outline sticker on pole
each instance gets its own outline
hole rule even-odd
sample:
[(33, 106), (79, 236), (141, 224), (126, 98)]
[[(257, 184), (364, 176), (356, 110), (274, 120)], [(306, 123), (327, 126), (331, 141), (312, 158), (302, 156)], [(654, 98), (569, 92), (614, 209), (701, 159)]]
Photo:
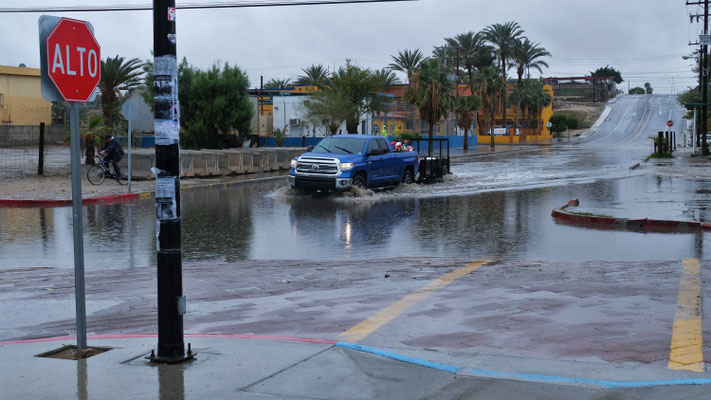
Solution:
[(66, 18), (61, 18), (46, 40), (46, 60), (47, 74), (65, 101), (74, 102), (87, 102), (92, 96), (101, 78), (101, 62), (100, 47), (94, 36), (89, 24), (85, 21)]
[(173, 7), (168, 7), (168, 20), (174, 22), (176, 21), (176, 9)]

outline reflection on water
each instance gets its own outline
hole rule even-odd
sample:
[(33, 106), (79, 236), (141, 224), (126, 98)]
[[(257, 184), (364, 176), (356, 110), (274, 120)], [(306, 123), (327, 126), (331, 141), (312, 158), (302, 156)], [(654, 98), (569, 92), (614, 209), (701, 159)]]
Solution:
[[(183, 258), (186, 262), (227, 261), (246, 259), (359, 259), (401, 257), (463, 257), (471, 259), (612, 260), (678, 259), (686, 257), (704, 257), (704, 234), (664, 234), (584, 229), (556, 223), (550, 216), (551, 209), (575, 198), (581, 199), (581, 207), (600, 208), (614, 216), (695, 219), (711, 222), (711, 182), (645, 175), (628, 169), (625, 157), (569, 149), (525, 156), (514, 163), (491, 159), (454, 167), (455, 176), (446, 182), (432, 185), (401, 185), (398, 189), (356, 196), (292, 196), (282, 180), (238, 185), (223, 189), (185, 189), (182, 199)], [(133, 203), (86, 207), (84, 214), (86, 268), (129, 268), (155, 265), (155, 210), (152, 198)], [(21, 209), (1, 208), (0, 213), (0, 269), (36, 266), (73, 267), (72, 226), (71, 208)], [(576, 168), (575, 159), (586, 161), (587, 169)], [(604, 179), (611, 176), (625, 176), (619, 179)]]

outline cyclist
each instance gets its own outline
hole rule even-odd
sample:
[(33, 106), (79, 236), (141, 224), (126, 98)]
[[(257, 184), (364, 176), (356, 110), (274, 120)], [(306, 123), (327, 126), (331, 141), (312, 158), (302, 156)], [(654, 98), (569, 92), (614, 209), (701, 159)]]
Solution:
[(113, 166), (114, 170), (114, 176), (120, 177), (120, 172), (119, 168), (118, 163), (124, 156), (124, 152), (121, 146), (117, 140), (110, 135), (106, 135), (104, 138), (105, 140), (105, 144), (99, 152), (100, 155), (104, 155), (104, 164), (108, 172), (108, 162), (110, 161)]

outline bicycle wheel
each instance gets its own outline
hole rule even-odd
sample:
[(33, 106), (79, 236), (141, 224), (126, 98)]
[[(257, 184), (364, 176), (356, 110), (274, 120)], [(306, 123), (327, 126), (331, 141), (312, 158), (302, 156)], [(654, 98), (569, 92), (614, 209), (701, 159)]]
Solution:
[(105, 176), (105, 172), (102, 168), (95, 166), (91, 166), (87, 172), (87, 178), (90, 183), (94, 185), (98, 185), (104, 182)]
[(128, 182), (127, 181), (128, 177), (127, 176), (123, 174), (122, 170), (119, 167), (118, 174), (117, 172), (114, 176), (114, 178), (119, 184), (124, 185)]

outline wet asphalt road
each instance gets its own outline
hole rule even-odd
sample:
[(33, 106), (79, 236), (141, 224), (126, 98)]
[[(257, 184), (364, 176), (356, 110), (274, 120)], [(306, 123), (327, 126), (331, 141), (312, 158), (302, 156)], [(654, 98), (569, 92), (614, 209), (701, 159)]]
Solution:
[[(583, 205), (613, 216), (711, 220), (710, 205), (711, 180), (658, 177), (643, 170), (629, 170), (630, 166), (642, 161), (651, 151), (651, 136), (671, 118), (680, 126), (683, 112), (671, 95), (623, 96), (609, 106), (613, 108), (605, 124), (589, 139), (557, 142), (539, 149), (456, 164), (451, 179), (432, 185), (412, 185), (368, 195), (292, 196), (284, 180), (232, 186), (225, 189), (190, 189), (183, 192), (183, 258), (188, 261), (230, 261), (250, 259), (360, 259), (398, 257), (463, 257), (474, 259), (600, 260), (614, 261), (677, 260), (687, 257), (706, 258), (708, 233), (669, 234), (599, 231), (561, 225), (549, 216), (551, 209), (577, 197)], [(144, 266), (155, 265), (155, 223), (153, 199), (144, 199), (132, 204), (85, 207), (85, 245), (87, 268)], [(72, 268), (71, 208), (11, 209), (0, 209), (0, 269), (24, 267)]]
[[(362, 339), (359, 343), (407, 352), (413, 349), (431, 351), (433, 356), (464, 357), (487, 354), (496, 360), (535, 360), (544, 368), (549, 360), (572, 364), (610, 365), (626, 371), (642, 366), (664, 370), (668, 360), (682, 259), (697, 257), (707, 269), (707, 234), (666, 234), (594, 230), (558, 224), (550, 216), (551, 209), (572, 199), (625, 216), (643, 211), (650, 217), (711, 220), (706, 208), (711, 181), (660, 177), (628, 168), (651, 153), (649, 135), (662, 128), (670, 113), (679, 126), (682, 112), (669, 95), (624, 97), (615, 102), (607, 122), (591, 137), (505, 157), (487, 157), (453, 167), (454, 177), (436, 185), (404, 187), (364, 196), (292, 197), (281, 181), (234, 186), (224, 190), (193, 189), (183, 193), (184, 287), (189, 300), (186, 329), (190, 332), (286, 335), (334, 339), (366, 319), (449, 272), (477, 259), (493, 261), (439, 290)], [(0, 331), (0, 339), (65, 335), (74, 330), (71, 228), (71, 209), (0, 209), (0, 284), (4, 289), (0, 313), (8, 318)], [(155, 333), (155, 269), (155, 225), (152, 199), (131, 204), (86, 207), (85, 220), (89, 331), (99, 333)], [(678, 387), (616, 392), (558, 389), (554, 386), (511, 383), (490, 397), (533, 391), (539, 398), (623, 398), (628, 395), (644, 398), (703, 398), (703, 390)], [(490, 390), (480, 379), (450, 386), (450, 399)], [(711, 328), (705, 318), (702, 331), (707, 338)], [(704, 280), (702, 294), (709, 289)]]

